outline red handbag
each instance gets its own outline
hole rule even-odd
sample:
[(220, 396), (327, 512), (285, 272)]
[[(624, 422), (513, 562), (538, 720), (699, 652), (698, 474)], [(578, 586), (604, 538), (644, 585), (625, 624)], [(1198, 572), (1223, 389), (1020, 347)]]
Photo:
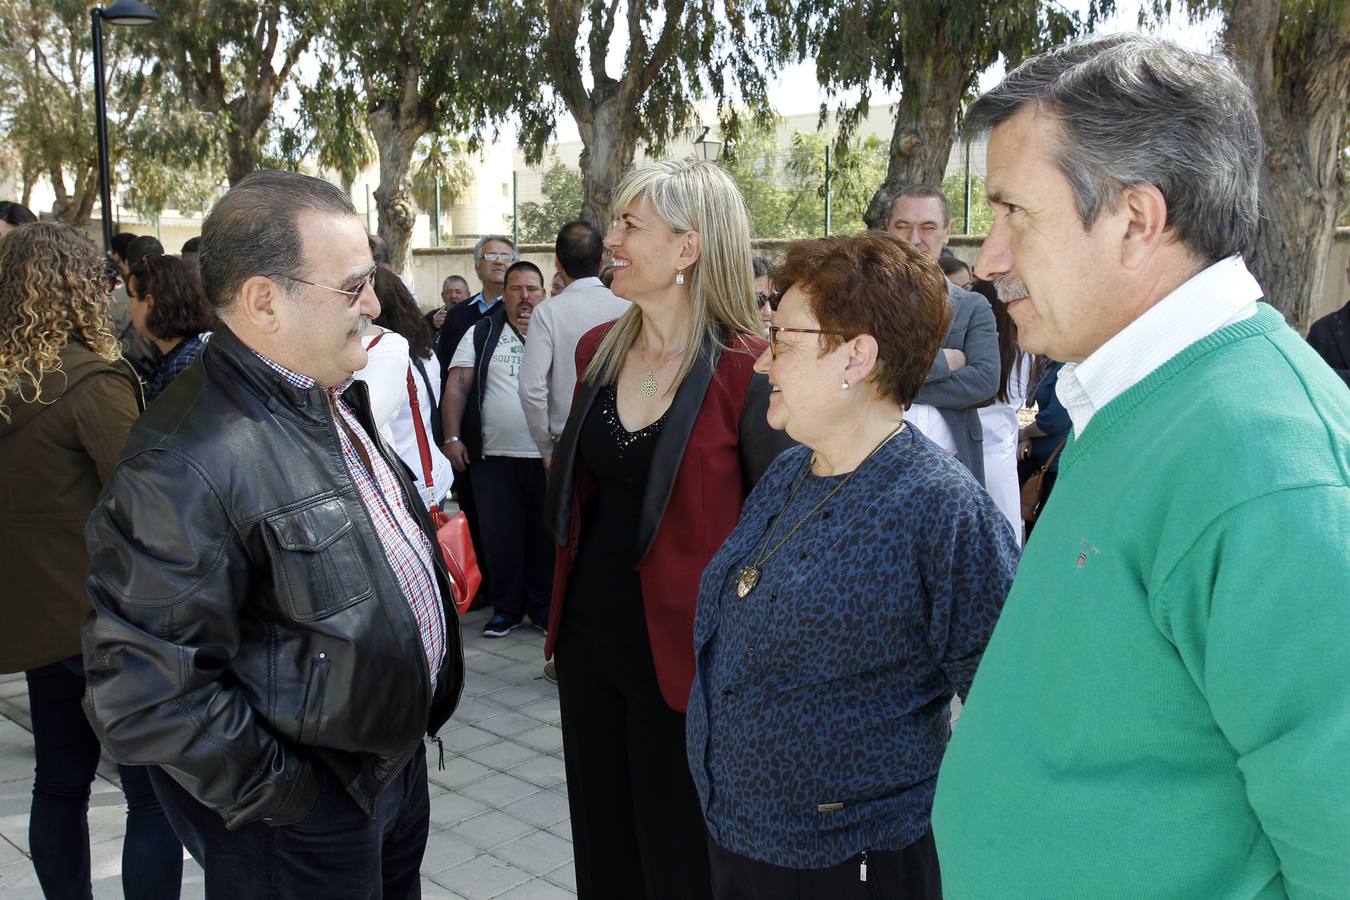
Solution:
[[(445, 564), (450, 576), (452, 597), (457, 612), (461, 616), (468, 610), (481, 584), (481, 573), (471, 539), (466, 516), (462, 511), (451, 518), (434, 503), (428, 510), (436, 531), (436, 538)], [(434, 487), (431, 452), (421, 414), (411, 367), (407, 371), (407, 385), (411, 410), (425, 485), (430, 489)]]

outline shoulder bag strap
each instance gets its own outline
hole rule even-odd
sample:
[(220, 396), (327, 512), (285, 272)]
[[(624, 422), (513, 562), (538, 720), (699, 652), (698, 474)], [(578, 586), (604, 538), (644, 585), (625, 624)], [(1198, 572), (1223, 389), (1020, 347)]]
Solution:
[(406, 381), (412, 418), (419, 451), (419, 455), (424, 477), (424, 485), (431, 490), (434, 486), (432, 474), (432, 460), (424, 424), (422, 418), (414, 380), (410, 365), (406, 374)]

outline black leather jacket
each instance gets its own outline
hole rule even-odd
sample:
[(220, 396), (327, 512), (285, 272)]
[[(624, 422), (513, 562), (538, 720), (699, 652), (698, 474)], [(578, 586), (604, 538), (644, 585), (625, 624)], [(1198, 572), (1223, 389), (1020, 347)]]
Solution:
[[(87, 527), (91, 571), (86, 584), (95, 608), (83, 631), (87, 678), (86, 710), (103, 746), (123, 764), (158, 764), (198, 800), (221, 813), (230, 829), (255, 820), (284, 825), (304, 818), (317, 798), (322, 765), (370, 815), (381, 792), (415, 753), (424, 733), (435, 734), (449, 717), (463, 688), (463, 646), (439, 553), (436, 566), (447, 624), (447, 651), (434, 694), (418, 627), (343, 458), (336, 422), (325, 389), (294, 389), (222, 326), (194, 364), (176, 379), (134, 426), (116, 470)], [(375, 436), (365, 385), (357, 380), (344, 395), (403, 485), (403, 499), (429, 533), (432, 524), (397, 456)]]

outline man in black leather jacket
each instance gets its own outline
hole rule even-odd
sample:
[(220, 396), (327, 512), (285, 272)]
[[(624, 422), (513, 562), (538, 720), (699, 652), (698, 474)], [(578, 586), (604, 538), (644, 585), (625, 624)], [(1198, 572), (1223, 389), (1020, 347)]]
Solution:
[(365, 386), (350, 375), (366, 364), (359, 334), (379, 309), (370, 286), (373, 268), (364, 230), (346, 195), (326, 182), (293, 173), (255, 172), (229, 191), (204, 223), (200, 255), (204, 289), (223, 320), (200, 357), (138, 422), (87, 529), (91, 566), (87, 584), (95, 609), (85, 626), (86, 709), (104, 746), (121, 762), (158, 765), (151, 777), (171, 822), (206, 874), (207, 897), (416, 897), (429, 811), (423, 735), (434, 735), (455, 708), (463, 683), (462, 645), (430, 519), (405, 471), (374, 428)]

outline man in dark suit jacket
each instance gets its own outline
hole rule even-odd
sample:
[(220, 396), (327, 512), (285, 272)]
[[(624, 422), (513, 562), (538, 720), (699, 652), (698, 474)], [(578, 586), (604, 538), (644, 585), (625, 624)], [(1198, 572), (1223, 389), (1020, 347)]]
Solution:
[[(956, 456), (980, 482), (984, 483), (983, 432), (977, 409), (988, 404), (998, 391), (1000, 364), (997, 327), (988, 301), (981, 295), (947, 284), (953, 307), (950, 328), (922, 389), (905, 416), (930, 438)], [(888, 233), (915, 246), (936, 261), (946, 243), (952, 227), (948, 202), (939, 189), (922, 185), (904, 187), (895, 196), (885, 225)]]
[(490, 235), (479, 240), (474, 249), (475, 271), (481, 283), (481, 288), (476, 294), (457, 304), (447, 312), (436, 339), (435, 350), (441, 370), (441, 379), (444, 386), (446, 370), (460, 342), (473, 325), (489, 314), (501, 301), (506, 270), (517, 260), (515, 244), (506, 236)]

